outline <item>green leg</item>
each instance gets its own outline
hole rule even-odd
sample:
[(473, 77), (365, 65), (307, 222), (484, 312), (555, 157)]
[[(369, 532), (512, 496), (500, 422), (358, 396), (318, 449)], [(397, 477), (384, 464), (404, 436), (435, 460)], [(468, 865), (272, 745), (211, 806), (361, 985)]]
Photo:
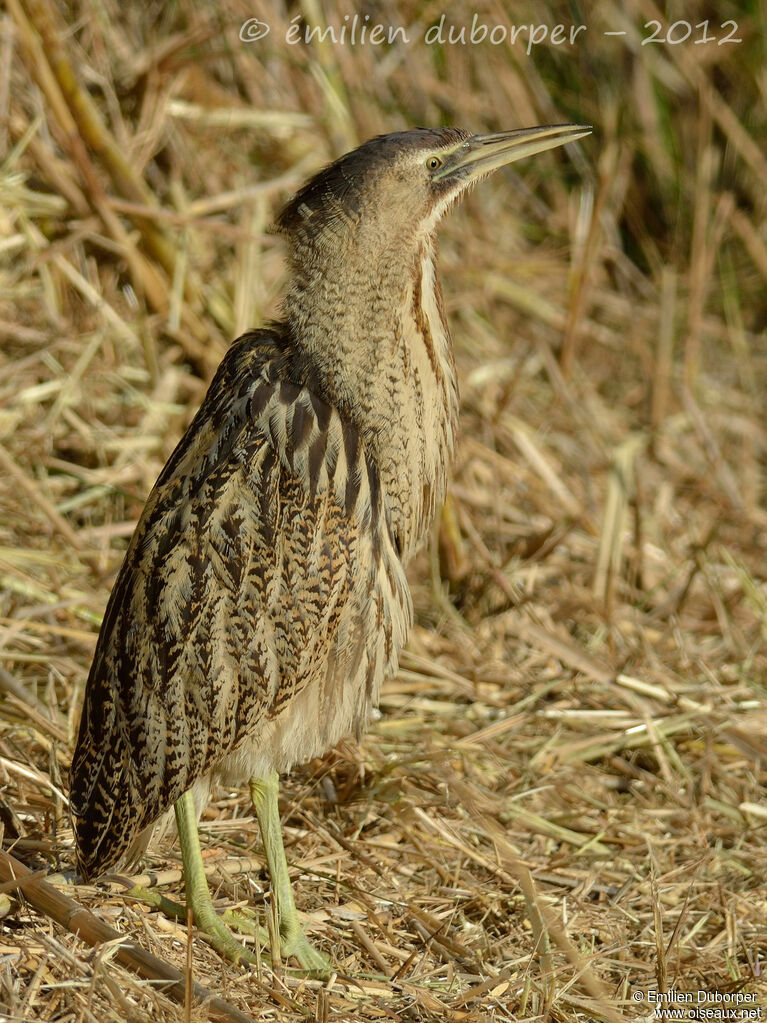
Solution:
[(213, 947), (224, 957), (234, 962), (257, 963), (259, 958), (238, 942), (222, 921), (213, 906), (204, 869), (197, 825), (197, 816), (191, 789), (175, 803), (175, 812), (184, 868), (187, 907), (193, 909), (194, 923), (200, 931), (206, 934)]
[(304, 934), (299, 921), (294, 901), (283, 843), (278, 806), (278, 774), (274, 772), (266, 778), (249, 780), (251, 798), (259, 824), (270, 876), (273, 897), (277, 913), (281, 953), (286, 956), (295, 956), (305, 971), (320, 976), (327, 976), (331, 970), (330, 964), (309, 942)]

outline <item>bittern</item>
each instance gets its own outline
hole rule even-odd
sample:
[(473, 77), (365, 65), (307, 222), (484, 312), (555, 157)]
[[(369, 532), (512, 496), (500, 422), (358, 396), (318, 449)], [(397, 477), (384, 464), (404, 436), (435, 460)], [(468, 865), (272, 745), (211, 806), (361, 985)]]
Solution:
[(586, 126), (562, 125), (475, 135), (460, 129), (416, 129), (375, 137), (316, 175), (286, 204), (276, 227), (286, 238), (292, 275), (279, 322), (241, 336), (227, 352), (194, 419), (162, 471), (142, 513), (109, 600), (88, 680), (71, 778), (71, 803), (81, 876), (97, 876), (142, 852), (155, 823), (175, 805), (188, 901), (197, 924), (221, 953), (234, 960), (251, 958), (213, 909), (202, 863), (196, 820), (214, 782), (237, 784), (248, 779), (269, 870), (283, 956), (295, 956), (304, 971), (323, 974), (329, 966), (301, 930), (290, 884), (278, 814), (278, 773), (329, 750), (346, 733), (360, 734), (385, 680), (393, 674), (413, 619), (405, 566), (425, 536), (445, 493), (458, 416), (458, 393), (452, 346), (437, 273), (435, 232), (441, 217), (468, 187), (504, 164), (576, 140), (590, 131)]

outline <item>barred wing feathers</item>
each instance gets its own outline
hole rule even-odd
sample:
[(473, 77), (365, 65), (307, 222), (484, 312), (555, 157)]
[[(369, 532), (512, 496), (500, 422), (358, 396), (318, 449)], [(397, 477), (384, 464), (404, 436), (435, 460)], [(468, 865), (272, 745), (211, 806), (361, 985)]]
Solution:
[(89, 877), (117, 864), (140, 834), (200, 778), (235, 765), (250, 772), (266, 765), (280, 770), (324, 751), (345, 731), (361, 729), (383, 679), (393, 671), (413, 615), (406, 580), (388, 530), (377, 474), (354, 427), (304, 386), (290, 381), (291, 355), (282, 336), (260, 330), (240, 338), (226, 354), (198, 414), (162, 472), (145, 506), (110, 598), (87, 685), (83, 715), (71, 775), (71, 801), (81, 869)]

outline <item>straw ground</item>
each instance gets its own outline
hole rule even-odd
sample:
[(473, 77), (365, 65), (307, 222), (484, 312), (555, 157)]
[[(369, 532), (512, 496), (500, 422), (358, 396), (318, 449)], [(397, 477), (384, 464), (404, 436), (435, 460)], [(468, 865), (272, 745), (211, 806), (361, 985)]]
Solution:
[[(1, 865), (0, 1008), (3, 1018), (90, 1021), (255, 1018), (270, 1020), (575, 1020), (653, 1018), (652, 992), (734, 992), (765, 1006), (767, 815), (764, 792), (767, 751), (767, 511), (765, 507), (767, 355), (764, 26), (755, 13), (731, 29), (685, 10), (670, 37), (642, 46), (658, 13), (650, 0), (603, 6), (572, 45), (465, 42), (423, 38), (430, 27), (465, 26), (553, 25), (574, 18), (575, 5), (454, 6), (368, 5), (369, 22), (408, 29), (387, 46), (285, 39), (291, 27), (348, 25), (352, 6), (222, 3), (154, 6), (9, 0), (0, 21), (0, 817), (6, 852)], [(66, 808), (67, 774), (85, 678), (110, 585), (145, 498), (232, 337), (276, 314), (285, 272), (280, 241), (266, 231), (281, 201), (320, 164), (378, 131), (451, 122), (478, 131), (560, 121), (592, 122), (596, 133), (578, 146), (514, 167), (474, 194), (441, 231), (441, 265), (462, 383), (462, 432), (449, 500), (428, 549), (411, 568), (418, 622), (398, 676), (387, 685), (369, 735), (295, 771), (283, 787), (284, 830), (304, 923), (339, 971), (332, 983), (303, 981), (266, 957), (256, 972), (226, 967), (184, 926), (127, 894), (136, 880), (173, 901), (182, 896), (178, 849), (168, 840), (151, 848), (143, 877), (85, 887), (45, 880), (47, 871), (73, 878), (72, 834)], [(244, 792), (218, 791), (201, 824), (217, 901), (270, 919), (258, 833)], [(256, 15), (271, 33), (247, 43), (239, 27)]]

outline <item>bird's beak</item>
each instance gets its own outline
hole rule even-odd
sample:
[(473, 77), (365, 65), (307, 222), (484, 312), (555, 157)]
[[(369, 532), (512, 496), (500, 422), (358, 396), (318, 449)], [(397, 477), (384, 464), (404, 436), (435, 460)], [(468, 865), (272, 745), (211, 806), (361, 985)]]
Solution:
[(450, 178), (468, 183), (478, 179), (502, 166), (531, 155), (575, 141), (590, 133), (592, 126), (567, 124), (513, 130), (472, 136), (453, 151), (432, 179), (437, 181)]

